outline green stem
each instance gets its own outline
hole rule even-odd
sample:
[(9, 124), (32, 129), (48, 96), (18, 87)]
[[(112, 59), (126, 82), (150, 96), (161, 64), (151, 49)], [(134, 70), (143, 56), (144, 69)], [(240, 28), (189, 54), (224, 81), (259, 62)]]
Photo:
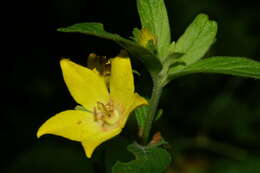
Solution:
[(149, 111), (146, 118), (145, 123), (143, 136), (143, 140), (146, 145), (149, 139), (151, 129), (155, 114), (156, 114), (159, 101), (162, 91), (163, 87), (161, 83), (161, 81), (158, 76), (158, 78), (154, 79), (153, 82), (153, 86), (152, 95), (149, 104)]

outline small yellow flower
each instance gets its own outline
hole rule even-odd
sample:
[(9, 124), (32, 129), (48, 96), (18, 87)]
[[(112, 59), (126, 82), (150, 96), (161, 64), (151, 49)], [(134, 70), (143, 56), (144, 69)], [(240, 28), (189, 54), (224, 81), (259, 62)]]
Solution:
[(156, 38), (155, 37), (148, 29), (144, 28), (142, 29), (141, 29), (139, 38), (138, 43), (144, 47), (147, 47), (148, 42), (151, 41), (152, 41), (152, 42), (155, 46), (156, 42)]
[(104, 77), (94, 69), (92, 70), (77, 64), (67, 59), (62, 59), (60, 63), (66, 85), (75, 101), (89, 111), (73, 110), (67, 110), (57, 114), (46, 121), (39, 129), (37, 133), (38, 138), (46, 134), (51, 134), (61, 136), (71, 140), (81, 142), (88, 158), (90, 158), (96, 147), (105, 141), (119, 134), (125, 125), (129, 115), (136, 107), (148, 103), (145, 99), (134, 92), (134, 82), (130, 59), (121, 55), (111, 59), (111, 75), (109, 79), (109, 88), (106, 84)]

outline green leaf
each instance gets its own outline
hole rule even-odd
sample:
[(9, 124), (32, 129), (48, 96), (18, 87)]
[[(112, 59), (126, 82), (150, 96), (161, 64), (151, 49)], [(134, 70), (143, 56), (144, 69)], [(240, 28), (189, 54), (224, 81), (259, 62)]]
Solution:
[(181, 57), (185, 54), (181, 53), (175, 52), (173, 53), (168, 55), (168, 56), (165, 62), (164, 61), (164, 65), (171, 67), (172, 66), (176, 66), (176, 63), (180, 63), (186, 65), (186, 63), (181, 60)]
[[(180, 37), (176, 43), (174, 52), (182, 53), (184, 54), (180, 59), (180, 61), (182, 61), (188, 65), (193, 63), (197, 61), (205, 55), (205, 54), (214, 42), (217, 31), (217, 24), (215, 21), (211, 21), (209, 20), (207, 15), (203, 14), (199, 14), (195, 19), (189, 26), (186, 30), (184, 34)], [(181, 66), (178, 68), (182, 68)]]
[[(169, 56), (175, 53), (176, 42), (174, 40), (169, 46), (167, 52), (168, 52), (167, 56)], [(167, 58), (168, 60), (168, 57)]]
[(162, 173), (167, 167), (170, 163), (171, 161), (171, 157), (169, 153), (164, 149), (157, 147), (144, 147), (139, 145), (135, 143), (136, 144), (132, 144), (127, 147), (128, 150), (135, 155), (136, 159), (126, 163), (118, 162), (115, 164), (112, 170), (113, 173)]
[(138, 125), (139, 128), (144, 128), (145, 123), (145, 119), (147, 115), (149, 107), (150, 106), (142, 106), (140, 107), (139, 107), (134, 111)]
[(105, 31), (102, 23), (79, 23), (79, 24), (75, 24), (71, 26), (60, 28), (59, 27), (58, 31), (63, 32), (75, 32), (84, 34), (89, 35), (91, 35), (111, 40), (115, 41), (118, 44), (122, 47), (128, 50), (131, 55), (137, 58), (143, 62), (151, 74), (155, 74), (159, 72), (161, 70), (162, 66), (160, 62), (155, 55), (154, 55), (147, 49), (139, 45), (133, 41), (122, 37), (117, 34), (113, 34)]
[(157, 49), (158, 55), (160, 59), (165, 58), (165, 57), (167, 53), (167, 49), (170, 44), (171, 39), (169, 22), (168, 19), (167, 11), (164, 2), (164, 0), (137, 0), (137, 5), (140, 18), (142, 26), (142, 28), (146, 28), (152, 33), (156, 36), (157, 45)]
[(260, 62), (255, 61), (250, 59), (239, 57), (213, 57), (205, 59), (198, 61), (198, 62), (183, 68), (182, 70), (176, 72), (175, 68), (170, 69), (169, 74), (171, 79), (174, 78), (185, 75), (195, 73), (218, 73), (231, 75), (238, 76), (260, 79)]

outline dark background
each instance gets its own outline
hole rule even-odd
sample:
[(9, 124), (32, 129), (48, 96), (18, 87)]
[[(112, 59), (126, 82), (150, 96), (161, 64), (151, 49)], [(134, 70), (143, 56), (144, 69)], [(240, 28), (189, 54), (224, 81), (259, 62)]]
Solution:
[[(132, 133), (136, 131), (134, 119), (130, 121), (129, 125), (120, 136), (104, 144), (98, 148), (91, 161), (86, 158), (79, 143), (74, 142), (54, 136), (45, 136), (39, 140), (36, 137), (37, 128), (52, 115), (63, 110), (74, 108), (75, 104), (68, 91), (63, 81), (59, 65), (60, 57), (66, 57), (82, 64), (86, 64), (88, 54), (92, 52), (110, 57), (115, 56), (121, 49), (113, 42), (90, 36), (56, 32), (57, 28), (81, 22), (102, 22), (107, 30), (125, 37), (130, 37), (133, 27), (140, 27), (135, 0), (116, 0), (112, 1), (102, 0), (46, 0), (44, 1), (21, 1), (10, 4), (10, 9), (7, 13), (8, 19), (7, 28), (10, 32), (7, 43), (10, 48), (8, 55), (1, 63), (4, 70), (3, 81), (4, 111), (2, 115), (2, 135), (1, 168), (5, 172), (87, 172), (108, 170), (114, 162), (115, 158), (121, 158), (127, 160), (128, 154), (123, 147), (130, 142), (125, 138), (132, 138)], [(170, 173), (174, 168), (177, 172), (212, 171), (221, 172), (251, 170), (249, 173), (260, 172), (260, 156), (259, 152), (260, 140), (259, 136), (260, 128), (260, 81), (249, 79), (219, 75), (196, 75), (179, 78), (166, 87), (162, 96), (160, 107), (164, 109), (165, 113), (161, 120), (155, 125), (155, 130), (160, 130), (170, 144), (169, 150), (173, 153), (174, 161), (169, 171)], [(260, 61), (260, 29), (259, 4), (251, 0), (238, 2), (234, 0), (229, 1), (221, 0), (166, 0), (174, 41), (180, 36), (191, 21), (201, 12), (205, 13), (218, 22), (219, 30), (216, 43), (207, 55), (246, 56)], [(133, 66), (142, 73), (141, 77), (135, 76), (137, 89), (142, 95), (149, 96), (151, 85), (147, 72), (139, 62), (133, 59)], [(99, 159), (105, 155), (106, 160)]]

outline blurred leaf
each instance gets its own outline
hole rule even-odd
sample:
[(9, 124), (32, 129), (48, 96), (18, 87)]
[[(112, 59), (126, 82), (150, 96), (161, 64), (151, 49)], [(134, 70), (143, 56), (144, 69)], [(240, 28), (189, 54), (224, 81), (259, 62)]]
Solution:
[(75, 24), (71, 26), (60, 28), (59, 27), (58, 31), (65, 32), (76, 32), (88, 35), (91, 35), (111, 40), (115, 41), (118, 44), (129, 51), (131, 55), (132, 55), (142, 61), (145, 65), (150, 73), (155, 74), (159, 72), (161, 70), (162, 66), (160, 62), (155, 55), (154, 55), (147, 49), (128, 39), (122, 37), (117, 34), (113, 34), (105, 31), (102, 23), (79, 23), (79, 24)]
[(179, 71), (175, 71), (173, 67), (169, 72), (170, 78), (174, 78), (185, 75), (195, 73), (218, 73), (231, 75), (238, 76), (255, 78), (259, 79), (260, 77), (260, 63), (256, 61), (250, 59), (238, 57), (212, 57), (197, 62), (191, 65), (190, 65)]
[(139, 145), (135, 143), (128, 146), (127, 149), (135, 155), (136, 159), (126, 163), (118, 162), (114, 165), (112, 173), (160, 173), (164, 171), (170, 163), (171, 159), (171, 157), (169, 153), (164, 149), (157, 147), (144, 147)]
[(171, 173), (208, 173), (207, 171), (208, 165), (208, 161), (202, 157), (182, 156), (184, 157), (179, 158), (179, 160), (175, 162), (174, 168), (171, 169), (173, 169)]
[[(195, 19), (189, 26), (184, 33), (178, 40), (176, 43), (174, 51), (177, 53), (181, 53), (185, 54), (179, 60), (184, 62), (184, 63), (188, 65), (193, 63), (197, 61), (205, 55), (205, 54), (214, 42), (217, 31), (217, 23), (214, 21), (209, 20), (207, 15), (203, 14), (199, 14)], [(181, 66), (180, 66), (174, 70), (177, 71), (185, 67)]]
[[(211, 101), (204, 113), (204, 117), (202, 122), (201, 128), (205, 131), (217, 133), (221, 135), (221, 134), (225, 133), (225, 137), (231, 135), (232, 137), (237, 139), (242, 142), (251, 143), (250, 145), (257, 145), (259, 139), (258, 136), (258, 131), (254, 130), (253, 125), (252, 127), (253, 122), (257, 122), (258, 115), (257, 110), (246, 104), (240, 102), (233, 97), (226, 93), (222, 95), (217, 95), (217, 97)], [(240, 154), (237, 151), (233, 153)], [(234, 119), (234, 115), (237, 117)], [(233, 85), (233, 83), (230, 84)]]
[(160, 119), (163, 114), (163, 109), (159, 109), (156, 115), (155, 120), (156, 121)]
[(135, 75), (141, 76), (140, 72), (138, 72), (138, 71), (133, 69), (132, 72), (133, 70), (133, 74), (137, 74)]
[(232, 161), (223, 161), (219, 163), (214, 167), (213, 168), (211, 172), (214, 173), (259, 173), (260, 171), (260, 159), (258, 158), (250, 158), (244, 161), (236, 161), (238, 162)]
[(164, 58), (166, 55), (168, 46), (170, 45), (171, 36), (170, 33), (170, 28), (168, 19), (167, 10), (164, 3), (164, 0), (137, 0), (137, 5), (140, 18), (142, 26), (142, 28), (146, 28), (156, 36), (157, 45), (157, 49), (159, 58)]

